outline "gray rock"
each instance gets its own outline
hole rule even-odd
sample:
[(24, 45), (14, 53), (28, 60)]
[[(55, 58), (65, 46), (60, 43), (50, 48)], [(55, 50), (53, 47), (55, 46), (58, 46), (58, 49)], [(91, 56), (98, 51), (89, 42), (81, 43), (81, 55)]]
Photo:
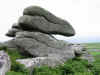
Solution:
[(13, 28), (9, 30), (6, 34), (6, 36), (11, 37), (15, 37), (16, 33), (19, 32), (19, 29)]
[[(38, 63), (38, 65), (46, 65), (51, 66), (53, 67), (57, 65), (62, 64), (69, 59), (76, 58), (74, 57), (81, 56), (83, 59), (84, 55), (83, 55), (85, 50), (86, 53), (86, 50), (84, 46), (79, 44), (74, 44), (68, 43), (64, 41), (55, 39), (55, 38), (50, 35), (39, 32), (33, 32), (23, 31), (21, 32), (17, 32), (15, 38), (12, 40), (8, 41), (8, 47), (13, 48), (17, 48), (20, 52), (24, 54), (25, 53), (27, 53), (35, 57), (46, 57), (46, 59), (45, 60)], [(25, 60), (26, 62), (28, 61), (26, 60)], [(7, 46), (7, 43), (6, 44)], [(90, 58), (89, 59), (90, 61)]]
[(40, 63), (40, 61), (44, 61), (47, 57), (35, 57), (37, 58), (32, 58), (20, 59), (15, 60), (21, 64), (24, 64), (25, 66), (25, 67), (30, 69), (32, 67), (38, 66), (39, 67), (38, 63), (39, 65)]
[[(15, 39), (23, 38), (27, 38), (34, 39), (44, 44), (45, 44), (50, 47), (59, 48), (61, 48), (66, 44), (64, 43), (63, 42), (56, 39), (57, 38), (52, 37), (52, 35), (45, 34), (40, 32), (32, 32), (22, 31), (24, 32), (20, 32), (16, 33), (16, 38)], [(67, 45), (67, 42), (66, 43)]]
[[(65, 57), (67, 59), (64, 59), (64, 57), (58, 54), (54, 53), (55, 54), (51, 54), (43, 60), (42, 60), (37, 64), (40, 66), (47, 65), (51, 67), (53, 67), (57, 66), (61, 64), (65, 64), (63, 63), (69, 59), (67, 56), (67, 58)], [(69, 58), (72, 59), (72, 58), (73, 57)]]
[(64, 41), (62, 44), (62, 41), (60, 41), (47, 34), (42, 33), (38, 32), (28, 32), (24, 31), (26, 32), (19, 32), (17, 33), (15, 38), (13, 40), (9, 41), (9, 45), (8, 46), (10, 45), (11, 46), (17, 47), (20, 52), (25, 53), (23, 52), (29, 53), (29, 54), (34, 56), (37, 57), (47, 57), (51, 56), (49, 57), (53, 56), (53, 58), (59, 56), (58, 59), (61, 57), (62, 59), (60, 60), (65, 61), (71, 58), (74, 58), (75, 56), (74, 52), (71, 48), (68, 43), (64, 43)]
[[(66, 21), (55, 16), (46, 10), (37, 6), (30, 6), (24, 10), (23, 15), (18, 21), (18, 23), (13, 24), (12, 28), (11, 29), (6, 35), (14, 38), (10, 40), (3, 43), (2, 45), (6, 46), (11, 49), (15, 49), (19, 50), (19, 52), (25, 55), (33, 56), (35, 58), (25, 59), (20, 59), (16, 60), (16, 61), (21, 63), (25, 65), (26, 67), (27, 68), (35, 66), (47, 65), (53, 67), (57, 65), (62, 64), (69, 59), (76, 58), (74, 57), (81, 56), (81, 58), (86, 59), (89, 61), (93, 61), (92, 60), (91, 56), (87, 53), (84, 53), (88, 51), (86, 51), (85, 47), (79, 44), (72, 44), (59, 40), (58, 40), (51, 35), (54, 34), (58, 34), (66, 36), (71, 36), (75, 35), (75, 32), (72, 26)], [(0, 67), (2, 68), (2, 63), (1, 61)], [(4, 70), (3, 68), (2, 72)], [(8, 62), (9, 64), (9, 61)], [(8, 69), (7, 70), (8, 72)]]
[(41, 16), (31, 16), (25, 15), (21, 17), (20, 16), (19, 22), (18, 20), (20, 27), (24, 30), (26, 30), (31, 31), (29, 30), (33, 31), (37, 31), (49, 34), (58, 34), (68, 36), (72, 36), (76, 33), (75, 32), (71, 25), (69, 24), (62, 24), (54, 23), (50, 22), (43, 17)]
[(3, 51), (0, 51), (0, 75), (5, 75), (5, 73), (9, 71), (11, 66), (10, 58), (9, 58), (8, 54)]
[(2, 45), (8, 48), (14, 50), (12, 49), (16, 50), (15, 49), (17, 50), (18, 49), (15, 43), (14, 44), (14, 39), (10, 39), (12, 40), (5, 41)]
[(6, 36), (11, 37), (15, 37), (17, 32), (22, 31), (21, 27), (17, 24), (19, 23), (15, 23), (11, 26), (13, 27), (6, 33)]
[(25, 65), (26, 68), (31, 69), (33, 67), (34, 68), (35, 67), (39, 67), (44, 65), (48, 65), (48, 66), (52, 67), (56, 66), (60, 64), (63, 64), (63, 61), (61, 61), (61, 57), (59, 58), (58, 56), (54, 57), (52, 56), (48, 56), (50, 57), (38, 57), (34, 58), (20, 59), (15, 60), (20, 63)]
[(70, 47), (75, 51), (76, 57), (78, 55), (82, 55), (85, 50), (86, 52), (86, 49), (84, 45), (78, 44), (69, 44), (73, 46)]
[(12, 26), (12, 28), (21, 29), (21, 27), (17, 24), (19, 23), (14, 23)]
[(71, 27), (69, 23), (66, 21), (57, 17), (48, 11), (38, 6), (30, 6), (26, 8), (25, 8), (23, 13), (24, 15), (37, 16), (42, 16), (50, 22), (55, 24), (64, 25), (69, 25), (67, 26)]
[(95, 61), (94, 57), (89, 53), (90, 52), (84, 51), (80, 58), (83, 59), (88, 60), (89, 64), (90, 63)]
[(85, 45), (81, 44), (71, 44), (71, 47), (75, 52), (76, 57), (80, 57), (82, 59), (88, 60), (89, 64), (90, 63), (95, 61), (94, 57), (90, 54), (89, 53), (86, 48)]
[[(48, 56), (48, 54), (54, 53), (58, 53), (62, 54), (60, 53), (64, 54), (64, 52), (66, 53), (70, 52), (69, 53), (72, 55), (71, 56), (74, 54), (71, 54), (72, 53), (70, 49), (70, 51), (67, 49), (69, 49), (69, 45), (61, 42), (60, 41), (53, 38), (49, 35), (38, 32), (20, 32), (16, 34), (16, 37), (14, 41), (16, 45), (25, 50), (29, 52), (30, 54), (38, 56)], [(65, 52), (66, 50), (67, 52)]]

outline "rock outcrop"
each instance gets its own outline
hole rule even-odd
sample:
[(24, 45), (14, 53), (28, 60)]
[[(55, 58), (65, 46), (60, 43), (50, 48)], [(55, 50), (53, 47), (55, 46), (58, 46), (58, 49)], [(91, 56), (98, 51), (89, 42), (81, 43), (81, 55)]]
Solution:
[[(17, 32), (17, 29), (20, 29), (28, 31), (38, 31), (43, 33), (52, 34), (58, 34), (66, 36), (71, 36), (75, 35), (75, 31), (72, 26), (68, 22), (57, 17), (52, 14), (44, 9), (40, 7), (34, 6), (33, 6), (26, 8), (24, 11), (24, 12), (23, 16), (20, 17), (17, 24), (16, 23), (13, 25), (11, 30), (9, 31), (14, 33)], [(12, 38), (12, 35), (11, 36)]]
[[(40, 7), (36, 6), (31, 6), (27, 8), (26, 8), (23, 13), (23, 14), (24, 15), (19, 18), (18, 23), (14, 23), (11, 29), (6, 35), (10, 37), (13, 37), (13, 39), (5, 42), (4, 44), (9, 48), (17, 48), (21, 54), (27, 54), (32, 56), (35, 58), (29, 59), (21, 59), (17, 60), (17, 61), (26, 65), (26, 67), (30, 67), (30, 66), (39, 64), (40, 65), (46, 65), (54, 67), (55, 66), (61, 64), (63, 64), (66, 60), (75, 58), (78, 55), (82, 55), (82, 54), (85, 50), (85, 48), (81, 45), (72, 44), (64, 41), (58, 40), (51, 35), (53, 34), (57, 34), (67, 36), (73, 36), (75, 35), (75, 31), (72, 26), (68, 22), (57, 17), (52, 14), (46, 10)], [(37, 58), (38, 60), (38, 57), (41, 61), (34, 63)], [(42, 57), (46, 59), (41, 59)], [(25, 63), (27, 63), (28, 61), (29, 65)]]
[[(53, 54), (55, 58), (57, 55), (61, 57), (61, 60), (65, 61), (71, 58), (74, 58), (75, 56), (74, 51), (70, 46), (70, 44), (66, 42), (66, 43), (62, 41), (58, 40), (51, 36), (50, 35), (39, 32), (31, 32), (23, 31), (25, 32), (20, 32), (16, 33), (16, 37), (12, 40), (9, 41), (8, 44), (9, 45), (13, 46), (14, 44), (14, 47), (18, 48), (18, 51), (19, 49), (22, 53), (26, 52), (31, 55), (37, 57), (44, 57), (53, 56)], [(58, 58), (59, 60), (59, 57)]]
[[(52, 33), (54, 31), (54, 33), (58, 33), (66, 36), (72, 36), (75, 35), (75, 32), (72, 26), (69, 24), (70, 23), (60, 18), (57, 17), (48, 11), (42, 8), (37, 6), (31, 6), (24, 9), (23, 15), (30, 15), (30, 16), (33, 16), (34, 19), (34, 16), (40, 16), (41, 18), (40, 19), (42, 19), (42, 20), (39, 20), (43, 22), (40, 24), (41, 25), (42, 23), (44, 24), (47, 23), (47, 24), (51, 24), (49, 25), (51, 28), (47, 27), (48, 25), (47, 26), (43, 25), (48, 28), (49, 30), (52, 30)], [(59, 32), (59, 28), (61, 28)], [(38, 19), (39, 17), (37, 17)], [(54, 27), (57, 26), (57, 27)], [(55, 25), (53, 26), (53, 25)], [(56, 28), (54, 29), (54, 28)], [(42, 16), (42, 17), (41, 16)], [(27, 17), (28, 18), (28, 17)], [(36, 19), (35, 19), (36, 20)], [(39, 22), (39, 21), (38, 21)], [(36, 23), (36, 22), (35, 22)], [(44, 23), (43, 23), (44, 22)], [(51, 26), (50, 26), (51, 25)], [(53, 28), (53, 29), (52, 28)], [(56, 30), (57, 29), (57, 30)], [(61, 31), (62, 30), (62, 31)]]
[(38, 31), (49, 34), (59, 34), (67, 36), (72, 36), (76, 33), (75, 32), (71, 25), (67, 23), (68, 24), (62, 24), (54, 23), (50, 22), (43, 17), (41, 16), (33, 16), (25, 15), (21, 17), (20, 17), (19, 21), (19, 25), (20, 25), (22, 29), (32, 31), (36, 30), (34, 31)]

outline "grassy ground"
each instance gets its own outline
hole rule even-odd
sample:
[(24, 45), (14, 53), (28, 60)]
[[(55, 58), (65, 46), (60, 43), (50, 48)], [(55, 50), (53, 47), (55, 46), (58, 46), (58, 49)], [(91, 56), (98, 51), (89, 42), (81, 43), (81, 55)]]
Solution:
[(93, 63), (95, 66), (96, 71), (100, 73), (100, 43), (87, 43), (85, 44), (87, 48), (91, 55), (93, 55), (94, 59), (95, 57), (95, 62)]
[(100, 43), (85, 43), (86, 47), (89, 49), (100, 49)]
[(85, 44), (91, 55), (92, 54), (96, 60), (100, 62), (100, 43), (87, 43)]
[(100, 54), (100, 52), (91, 52), (93, 51), (89, 52), (94, 56), (99, 56)]
[[(99, 51), (100, 47), (100, 43), (86, 43), (87, 48), (92, 55), (93, 55), (95, 59), (95, 63), (94, 61), (93, 65), (87, 64), (89, 63), (85, 60), (82, 60), (78, 59), (70, 60), (66, 62), (62, 65), (60, 65), (57, 67), (51, 68), (46, 66), (42, 66), (38, 68), (35, 68), (32, 75), (100, 75), (100, 49)], [(14, 51), (14, 52), (7, 50), (6, 50), (11, 57), (13, 65), (12, 63), (12, 70), (7, 73), (6, 75), (29, 75), (29, 71), (24, 69), (24, 66), (15, 62), (15, 59), (18, 58), (23, 58), (19, 53)], [(96, 51), (92, 51), (96, 49), (97, 49)]]

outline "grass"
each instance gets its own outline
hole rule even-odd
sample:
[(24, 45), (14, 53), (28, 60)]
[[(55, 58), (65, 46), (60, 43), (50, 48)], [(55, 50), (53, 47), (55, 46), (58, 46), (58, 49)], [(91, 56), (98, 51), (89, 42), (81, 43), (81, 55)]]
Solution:
[(7, 75), (26, 75), (24, 74), (20, 72), (19, 72), (10, 71), (5, 74)]
[[(86, 60), (78, 59), (80, 58), (72, 59), (68, 61), (63, 64), (53, 68), (46, 66), (35, 67), (33, 72), (32, 75), (100, 75), (100, 57), (99, 59), (100, 55), (100, 52), (98, 52), (90, 51), (90, 53), (94, 56), (95, 60), (95, 62), (91, 64), (89, 64)], [(19, 50), (13, 50), (15, 51), (9, 50), (5, 47), (1, 47), (3, 48), (0, 48), (1, 50), (5, 50), (7, 52), (11, 59), (12, 65), (11, 71), (7, 72), (7, 74), (5, 75), (29, 75), (29, 71), (26, 69), (25, 69), (24, 65), (17, 63), (15, 60), (19, 58), (24, 58), (24, 56), (20, 55), (21, 54), (17, 51)], [(91, 44), (90, 43), (86, 44), (87, 48), (90, 49), (100, 49), (99, 44), (100, 46), (100, 43), (93, 43)]]
[(100, 43), (85, 43), (87, 49), (100, 49)]
[(92, 55), (95, 56), (100, 55), (100, 52), (88, 52)]
[[(88, 51), (89, 49), (90, 54), (94, 56), (95, 62), (92, 64), (96, 67), (94, 69), (96, 70), (92, 70), (96, 73), (98, 73), (95, 75), (100, 75), (100, 52), (98, 50), (100, 50), (100, 43), (88, 43), (86, 44)], [(96, 50), (98, 51), (93, 51), (94, 49), (98, 49)]]
[[(57, 68), (55, 68), (51, 69), (53, 68), (43, 67), (35, 68), (34, 71), (34, 75), (100, 75), (100, 57), (99, 59), (100, 55), (100, 52), (96, 52), (92, 51), (90, 53), (94, 56), (95, 60), (96, 61), (91, 64), (90, 65), (87, 61), (83, 60), (79, 60), (75, 59), (76, 60), (70, 60), (66, 62), (65, 62), (63, 66), (61, 65)], [(100, 49), (100, 43), (87, 43), (87, 45), (86, 43), (87, 49)]]
[(3, 51), (7, 52), (10, 57), (11, 61), (11, 70), (9, 72), (8, 71), (6, 75), (28, 75), (29, 74), (29, 70), (25, 68), (25, 66), (24, 65), (17, 62), (16, 63), (16, 59), (21, 59), (26, 57), (27, 56), (22, 56), (18, 50), (9, 50), (7, 47), (3, 46), (5, 47), (0, 47), (0, 50), (5, 50)]
[(87, 75), (92, 75), (94, 74), (87, 69), (91, 68), (89, 67), (90, 63), (89, 65), (88, 61), (79, 59), (80, 58), (75, 58), (77, 59), (73, 59), (68, 61), (63, 64), (53, 68), (46, 66), (40, 66), (38, 69), (37, 66), (34, 70), (33, 75), (84, 75), (82, 74)]

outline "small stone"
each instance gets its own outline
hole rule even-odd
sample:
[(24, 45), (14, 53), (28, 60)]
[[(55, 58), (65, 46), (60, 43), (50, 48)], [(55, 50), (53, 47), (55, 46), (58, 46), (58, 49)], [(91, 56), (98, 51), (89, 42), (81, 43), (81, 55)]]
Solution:
[(17, 32), (19, 32), (21, 30), (14, 28), (10, 29), (6, 34), (6, 36), (11, 37), (15, 37)]
[(9, 71), (11, 67), (10, 57), (9, 57), (7, 53), (5, 53), (2, 49), (0, 52), (0, 75), (5, 75), (5, 73)]

